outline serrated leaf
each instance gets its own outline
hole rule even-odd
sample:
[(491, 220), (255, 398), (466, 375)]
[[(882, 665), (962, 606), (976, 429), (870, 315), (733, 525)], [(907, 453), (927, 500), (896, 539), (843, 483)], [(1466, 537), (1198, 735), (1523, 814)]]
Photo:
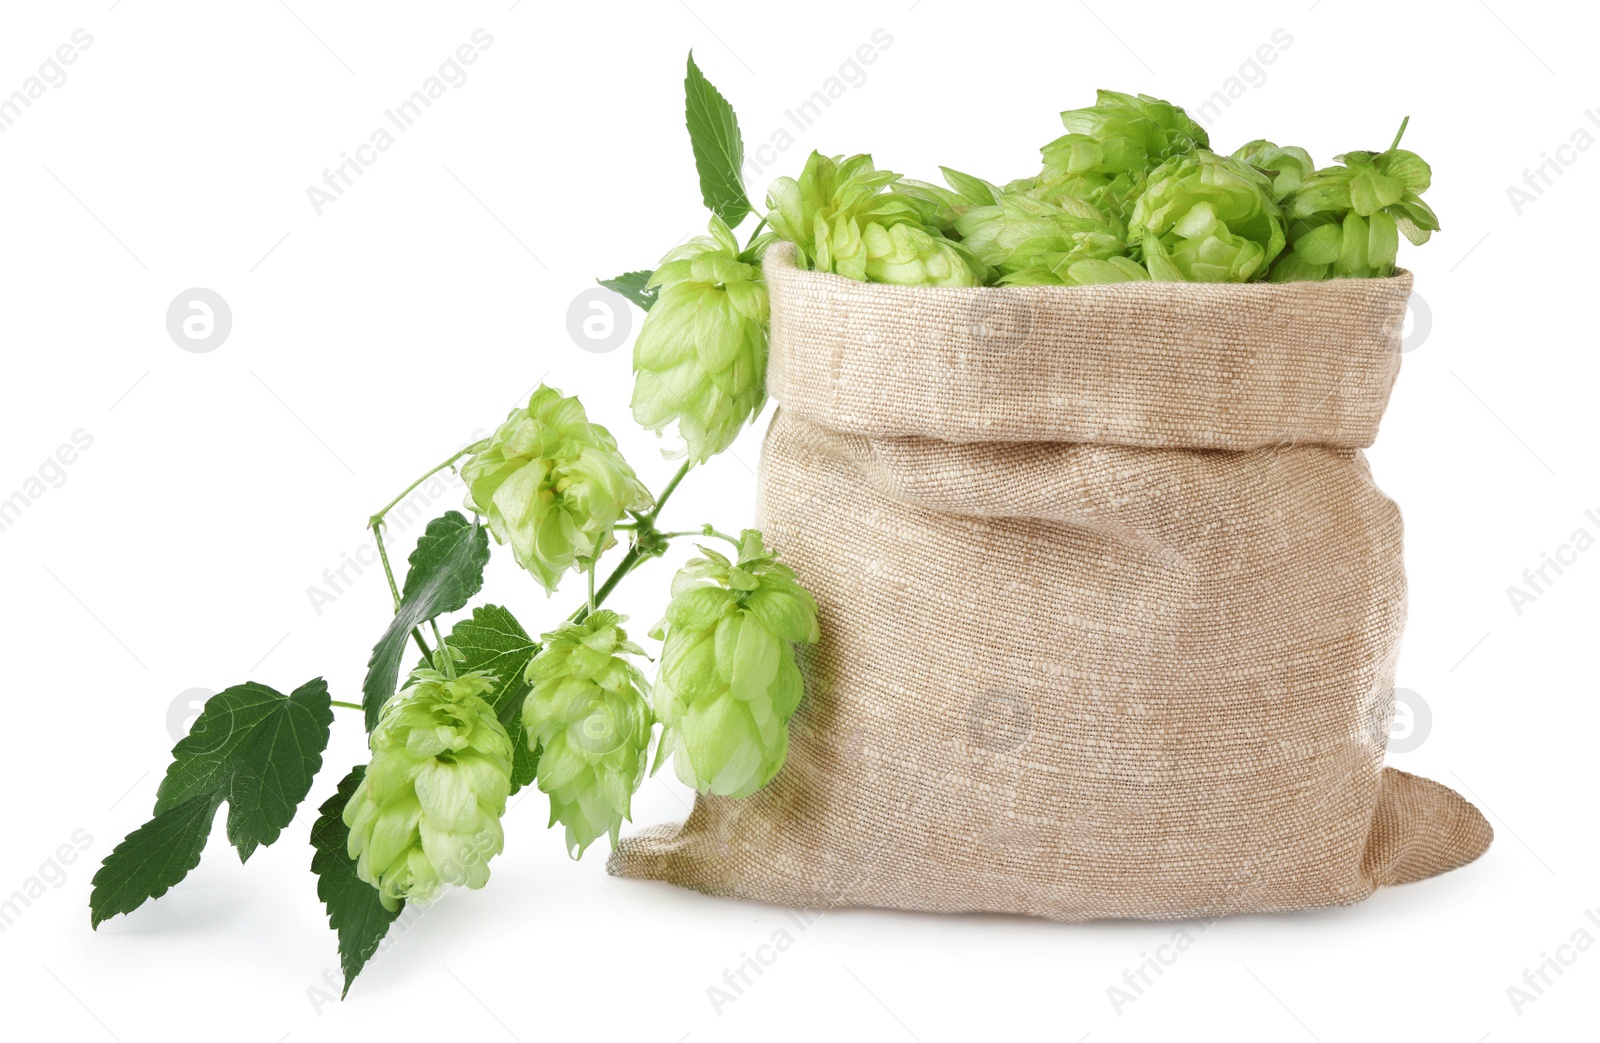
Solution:
[(745, 192), (742, 180), (743, 142), (734, 110), (719, 91), (704, 77), (690, 52), (685, 83), (686, 119), (705, 205), (731, 228), (735, 228), (752, 209)]
[(363, 688), (363, 702), (368, 733), (376, 726), (381, 707), (395, 691), (404, 645), (412, 628), (445, 613), (459, 610), (480, 590), (489, 554), (487, 531), (475, 520), (470, 522), (459, 512), (451, 511), (430, 522), (409, 560), (409, 569), (396, 615), (372, 651)]
[(522, 706), (531, 687), (524, 678), (527, 664), (540, 648), (506, 608), (494, 605), (484, 605), (474, 609), (471, 619), (457, 622), (445, 642), (463, 654), (466, 659), (457, 666), (462, 670), (483, 670), (499, 678), (496, 690), (488, 697), (501, 723), (505, 726), (513, 744), (512, 794), (534, 780), (538, 757), (529, 747), (522, 721)]
[(310, 867), (317, 877), (317, 893), (325, 906), (330, 927), (336, 931), (344, 982), (341, 997), (347, 993), (352, 982), (379, 947), (390, 926), (403, 910), (404, 902), (399, 902), (392, 911), (384, 905), (379, 891), (357, 875), (355, 861), (347, 854), (349, 831), (342, 818), (345, 808), (364, 776), (366, 768), (362, 765), (354, 768), (340, 783), (335, 794), (322, 804), (309, 838), (315, 850)]
[(657, 298), (657, 288), (647, 286), (649, 280), (654, 274), (653, 270), (639, 270), (627, 272), (611, 279), (598, 279), (598, 284), (620, 294), (647, 313)]
[(187, 736), (173, 748), (173, 760), (158, 790), (155, 813), (160, 814), (203, 794), (228, 802), (227, 836), (245, 862), (258, 845), (271, 844), (290, 821), (320, 767), (333, 717), (326, 682), (318, 677), (286, 697), (269, 687), (252, 682), (228, 688), (209, 699)]
[(131, 833), (108, 855), (93, 878), (90, 902), (92, 928), (117, 914), (129, 913), (148, 900), (161, 897), (198, 865), (219, 802), (202, 795), (159, 814)]
[(93, 880), (90, 917), (94, 925), (164, 894), (198, 864), (218, 805), (228, 802), (227, 835), (243, 862), (260, 846), (272, 844), (291, 820), (320, 766), (333, 718), (326, 681), (318, 677), (287, 696), (254, 682), (231, 687), (210, 698), (188, 734), (173, 747), (173, 760), (158, 790), (153, 819), (129, 835), (105, 860)]

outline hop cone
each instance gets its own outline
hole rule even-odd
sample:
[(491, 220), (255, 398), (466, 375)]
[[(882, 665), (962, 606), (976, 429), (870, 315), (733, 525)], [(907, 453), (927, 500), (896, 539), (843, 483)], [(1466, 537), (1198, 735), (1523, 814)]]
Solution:
[(1281, 203), (1296, 192), (1316, 168), (1308, 151), (1295, 146), (1278, 146), (1264, 139), (1257, 139), (1233, 152), (1233, 157), (1253, 167), (1271, 180), (1273, 199)]
[(622, 821), (630, 817), (630, 800), (644, 774), (649, 740), (654, 722), (645, 694), (649, 690), (639, 669), (624, 656), (643, 655), (643, 650), (627, 639), (617, 613), (600, 610), (543, 636), (544, 649), (528, 665), (527, 678), (532, 687), (521, 712), (531, 747), (541, 748), (537, 784), (551, 799), (551, 826), (559, 821), (565, 826), (567, 848), (575, 859), (598, 837), (609, 834), (615, 846)]
[(495, 679), (476, 672), (452, 679), (431, 668), (414, 671), (410, 684), (388, 703), (370, 740), (371, 762), (342, 815), (349, 829), (348, 852), (356, 861), (356, 874), (379, 890), (387, 907), (396, 908), (399, 900), (428, 903), (449, 883), (480, 889), (489, 877), (488, 861), (503, 849), (501, 822), (510, 788), (512, 742), (483, 696), (495, 689)]
[(946, 167), (939, 168), (949, 188), (901, 177), (895, 188), (902, 194), (920, 202), (926, 215), (925, 223), (947, 237), (957, 234), (956, 225), (959, 216), (975, 207), (996, 205), (1001, 190), (981, 179)]
[(1270, 264), (1284, 248), (1285, 232), (1281, 208), (1271, 199), (1271, 184), (1265, 176), (1241, 161), (1202, 150), (1169, 159), (1150, 174), (1145, 189), (1134, 204), (1128, 238), (1143, 259), (1152, 278), (1160, 281), (1245, 282), (1265, 278)]
[(1071, 200), (1089, 204), (1121, 225), (1125, 225), (1131, 213), (1133, 201), (1143, 189), (1147, 175), (1145, 171), (1123, 172), (1112, 174), (1087, 173), (1071, 174), (1048, 167), (1038, 176), (1016, 186), (1030, 197), (1052, 204), (1065, 205)]
[(482, 450), (473, 455), (460, 470), (468, 489), (467, 507), (484, 517), (497, 541), (511, 545), (516, 560), (536, 578), (551, 593), (564, 573), (614, 543), (613, 528), (626, 511), (647, 508), (653, 499), (618, 451), (616, 441), (605, 428), (589, 422), (580, 401), (541, 384), (525, 407), (513, 410)]
[(788, 751), (787, 723), (802, 698), (802, 683), (790, 643), (817, 641), (816, 602), (794, 579), (794, 573), (765, 551), (759, 531), (744, 530), (737, 563), (704, 548), (705, 558), (691, 560), (675, 577), (666, 617), (651, 635), (665, 638), (655, 692), (657, 714), (665, 726), (658, 758), (671, 754), (679, 779), (700, 791), (735, 797), (746, 797), (767, 783), (781, 767)]
[(1182, 108), (1152, 97), (1100, 90), (1094, 106), (1062, 112), (1060, 117), (1068, 134), (1044, 148), (1048, 159), (1055, 156), (1056, 162), (1046, 164), (1073, 173), (1113, 174), (1130, 171), (1148, 170), (1173, 157), (1209, 147), (1208, 133), (1188, 116)]
[(1035, 197), (1051, 202), (1068, 196), (1089, 202), (1126, 221), (1133, 199), (1141, 192), (1147, 173), (1167, 159), (1208, 147), (1208, 134), (1180, 108), (1157, 98), (1100, 90), (1094, 106), (1060, 113), (1067, 133), (1041, 148), (1044, 167), (1031, 189)]
[(965, 245), (984, 262), (1001, 272), (999, 283), (1029, 285), (1079, 285), (1092, 282), (1119, 281), (1147, 277), (1137, 265), (1128, 261), (1126, 268), (1139, 274), (1132, 275), (1112, 262), (1125, 252), (1121, 229), (1093, 205), (1068, 197), (1055, 205), (1023, 195), (1001, 191), (996, 205), (971, 207), (954, 221)]
[(701, 463), (729, 446), (743, 427), (764, 407), (767, 346), (768, 294), (758, 266), (742, 261), (734, 235), (720, 218), (712, 217), (709, 236), (699, 237), (667, 254), (649, 282), (661, 289), (635, 342), (633, 364), (636, 376), (632, 404), (635, 420), (658, 433), (675, 422), (691, 459)]
[(1340, 277), (1385, 277), (1393, 272), (1400, 233), (1415, 245), (1423, 245), (1440, 226), (1436, 215), (1420, 196), (1431, 184), (1431, 169), (1416, 153), (1394, 148), (1382, 153), (1359, 151), (1336, 157), (1341, 164), (1319, 170), (1308, 176), (1288, 200), (1290, 248), (1270, 272), (1274, 282)]
[(859, 155), (841, 160), (812, 153), (799, 179), (780, 178), (768, 188), (769, 222), (782, 237), (794, 243), (802, 259), (811, 268), (865, 281), (911, 285), (982, 286), (988, 273), (972, 253), (940, 232), (940, 202), (929, 197), (925, 189), (898, 190), (899, 174), (874, 169), (870, 155)]

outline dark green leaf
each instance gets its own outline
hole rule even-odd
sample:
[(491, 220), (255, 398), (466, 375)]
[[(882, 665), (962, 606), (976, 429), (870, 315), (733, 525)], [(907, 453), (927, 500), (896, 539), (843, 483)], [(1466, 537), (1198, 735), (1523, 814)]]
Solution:
[(527, 664), (540, 648), (506, 609), (495, 605), (484, 605), (475, 609), (471, 619), (457, 622), (445, 642), (463, 654), (466, 660), (457, 667), (462, 670), (483, 670), (499, 678), (497, 686), (489, 700), (513, 742), (512, 794), (534, 780), (538, 755), (530, 750), (522, 721), (522, 707), (530, 688), (524, 676)]
[(654, 273), (651, 269), (627, 272), (614, 278), (597, 280), (598, 284), (622, 295), (647, 313), (657, 298), (657, 289), (646, 285)]
[(685, 83), (686, 119), (705, 205), (727, 223), (730, 228), (736, 227), (752, 209), (742, 183), (743, 143), (734, 110), (721, 93), (702, 75), (690, 52)]
[(215, 809), (228, 802), (227, 835), (244, 862), (259, 846), (272, 844), (290, 822), (321, 765), (333, 718), (326, 681), (318, 677), (287, 696), (256, 682), (231, 687), (210, 698), (188, 734), (172, 749), (173, 760), (159, 788), (152, 820), (128, 836), (107, 858), (94, 878), (91, 899), (92, 923), (97, 924), (110, 916), (131, 911), (148, 899), (161, 896), (197, 865), (210, 832)]
[(203, 794), (228, 801), (227, 835), (244, 862), (258, 846), (274, 842), (308, 792), (328, 740), (332, 714), (326, 681), (318, 677), (286, 697), (270, 688), (253, 682), (229, 688), (209, 699), (187, 736), (173, 748), (174, 760), (158, 790), (155, 811), (158, 815)]
[(390, 911), (383, 903), (378, 890), (357, 876), (355, 863), (347, 851), (349, 831), (342, 818), (345, 807), (360, 783), (366, 769), (364, 765), (355, 767), (341, 782), (335, 794), (322, 804), (311, 832), (311, 843), (315, 850), (310, 867), (318, 878), (317, 891), (326, 908), (330, 927), (337, 932), (341, 966), (344, 974), (343, 995), (369, 959), (374, 955), (393, 921), (401, 914), (403, 902)]
[(401, 603), (391, 624), (374, 647), (363, 686), (363, 704), (369, 733), (376, 725), (382, 704), (395, 692), (405, 641), (413, 628), (444, 613), (460, 610), (481, 588), (484, 568), (489, 558), (488, 533), (475, 521), (469, 522), (460, 512), (452, 511), (430, 522), (410, 558)]
[(198, 865), (219, 802), (208, 796), (198, 796), (155, 817), (128, 835), (107, 857), (93, 878), (90, 902), (92, 927), (118, 914), (131, 912), (147, 900), (161, 897)]

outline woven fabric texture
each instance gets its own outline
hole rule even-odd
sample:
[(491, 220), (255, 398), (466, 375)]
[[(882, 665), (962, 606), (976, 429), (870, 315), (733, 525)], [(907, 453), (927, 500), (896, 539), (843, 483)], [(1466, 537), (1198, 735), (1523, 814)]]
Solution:
[(640, 830), (612, 855), (610, 871), (729, 896), (814, 908), (849, 906), (1018, 913), (1071, 921), (1110, 917), (1174, 918), (1352, 904), (1382, 886), (1430, 877), (1476, 859), (1493, 835), (1481, 813), (1447, 787), (1383, 766), (1405, 603), (1400, 512), (1373, 483), (1360, 447), (1371, 445), (1394, 379), (1410, 277), (1277, 285), (1132, 284), (1086, 288), (942, 289), (873, 285), (797, 269), (790, 248), (777, 247), (765, 263), (773, 303), (769, 387), (780, 405), (765, 442), (756, 524), (820, 602), (822, 642), (799, 653), (806, 686), (785, 768), (770, 785), (745, 801), (700, 795), (687, 822)]

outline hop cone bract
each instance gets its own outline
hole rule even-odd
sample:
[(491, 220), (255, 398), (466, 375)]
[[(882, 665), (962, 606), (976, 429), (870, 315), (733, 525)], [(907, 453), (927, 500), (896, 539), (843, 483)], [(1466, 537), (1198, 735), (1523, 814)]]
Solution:
[(658, 759), (671, 754), (679, 779), (699, 791), (734, 797), (746, 797), (767, 783), (781, 767), (788, 751), (787, 723), (800, 702), (803, 687), (791, 644), (818, 640), (816, 603), (790, 570), (766, 552), (758, 531), (744, 530), (737, 562), (701, 547), (705, 557), (690, 561), (675, 577), (666, 617), (651, 635), (665, 638), (655, 692), (656, 711), (665, 726)]
[(1394, 148), (1382, 153), (1359, 151), (1336, 157), (1338, 164), (1313, 172), (1286, 202), (1291, 219), (1288, 231), (1290, 249), (1275, 263), (1270, 276), (1274, 282), (1340, 277), (1384, 277), (1393, 273), (1400, 233), (1415, 245), (1423, 245), (1440, 226), (1436, 215), (1420, 196), (1431, 184), (1431, 168), (1420, 156), (1406, 150)]
[(609, 834), (615, 846), (622, 821), (630, 817), (631, 798), (643, 776), (654, 719), (647, 701), (648, 686), (638, 668), (627, 657), (645, 654), (620, 627), (623, 617), (602, 609), (543, 636), (544, 649), (529, 663), (526, 676), (532, 687), (521, 712), (530, 747), (539, 748), (538, 785), (551, 799), (551, 825), (564, 824), (568, 851), (575, 859), (597, 838)]
[(1044, 168), (1029, 188), (1030, 194), (1049, 202), (1071, 196), (1092, 203), (1121, 220), (1126, 222), (1133, 200), (1142, 189), (1148, 173), (1167, 159), (1209, 146), (1208, 134), (1179, 107), (1153, 97), (1100, 90), (1094, 106), (1062, 112), (1060, 117), (1068, 133), (1041, 147)]
[(613, 528), (626, 511), (648, 508), (653, 499), (619, 452), (616, 441), (604, 427), (589, 422), (580, 401), (541, 384), (526, 406), (513, 410), (484, 447), (464, 463), (460, 472), (468, 490), (467, 506), (484, 518), (497, 541), (511, 546), (516, 560), (552, 593), (566, 570), (583, 565), (595, 554), (614, 543)]
[(1305, 149), (1294, 146), (1279, 146), (1265, 139), (1258, 139), (1238, 148), (1232, 156), (1266, 175), (1271, 182), (1273, 198), (1280, 203), (1297, 191), (1315, 169), (1314, 161)]
[(868, 154), (839, 159), (812, 152), (799, 179), (780, 178), (768, 188), (769, 223), (784, 238), (794, 243), (803, 262), (811, 268), (860, 280), (905, 285), (982, 286), (988, 274), (982, 263), (960, 244), (946, 238), (940, 230), (941, 202), (919, 187), (910, 192), (898, 189), (900, 175), (875, 169)]
[(415, 670), (408, 685), (389, 701), (370, 739), (371, 762), (342, 814), (349, 831), (348, 849), (359, 877), (376, 887), (391, 910), (402, 900), (425, 904), (437, 897), (445, 884), (481, 888), (489, 877), (488, 861), (503, 849), (501, 822), (510, 788), (512, 741), (483, 696), (495, 689), (495, 679), (476, 672), (452, 679), (432, 668)]
[(1060, 113), (1067, 135), (1044, 147), (1047, 154), (1058, 159), (1049, 165), (1073, 173), (1116, 173), (1151, 169), (1169, 158), (1209, 147), (1208, 134), (1179, 107), (1151, 96), (1099, 90), (1096, 105)]
[(1111, 262), (1125, 252), (1121, 228), (1094, 206), (1079, 199), (1065, 198), (1055, 205), (1020, 194), (1001, 191), (996, 205), (972, 207), (954, 219), (964, 243), (985, 263), (1001, 272), (1001, 284), (1040, 285), (1079, 285), (1092, 282), (1121, 281), (1148, 277), (1131, 261), (1123, 269)]
[(1285, 230), (1281, 209), (1271, 196), (1271, 185), (1266, 176), (1241, 161), (1202, 150), (1169, 159), (1149, 175), (1144, 191), (1135, 202), (1129, 226), (1129, 241), (1141, 255), (1152, 278), (1160, 281), (1245, 282), (1265, 278), (1268, 268), (1285, 246)]
[(734, 235), (720, 218), (712, 217), (709, 236), (698, 237), (666, 255), (649, 282), (660, 290), (635, 342), (633, 364), (636, 376), (632, 404), (635, 420), (658, 433), (675, 422), (691, 459), (702, 463), (731, 444), (745, 424), (764, 407), (767, 352), (768, 293), (758, 266), (743, 261)]

